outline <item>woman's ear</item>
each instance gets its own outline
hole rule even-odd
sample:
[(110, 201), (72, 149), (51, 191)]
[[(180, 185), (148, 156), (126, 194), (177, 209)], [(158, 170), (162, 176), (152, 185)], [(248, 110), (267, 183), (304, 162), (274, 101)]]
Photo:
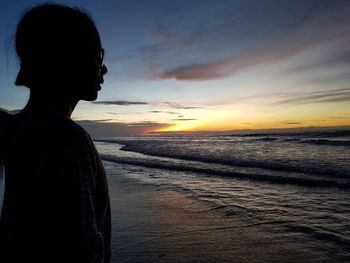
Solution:
[(64, 62), (63, 57), (59, 52), (55, 50), (47, 44), (43, 43), (40, 48), (40, 53), (38, 56), (38, 65), (40, 66), (43, 71), (54, 72), (60, 71), (62, 70), (59, 70), (64, 68)]

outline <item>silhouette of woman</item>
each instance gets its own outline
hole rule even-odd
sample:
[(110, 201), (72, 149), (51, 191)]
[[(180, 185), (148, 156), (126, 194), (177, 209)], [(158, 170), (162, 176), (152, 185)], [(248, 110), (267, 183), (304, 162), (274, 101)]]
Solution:
[(105, 172), (100, 158), (89, 135), (77, 124), (69, 118), (79, 100), (92, 101), (96, 99), (107, 70), (103, 62), (104, 53), (98, 32), (91, 18), (86, 13), (74, 8), (52, 4), (45, 4), (33, 8), (26, 13), (18, 24), (16, 35), (16, 49), (20, 62), (20, 69), (15, 84), (27, 86), (30, 91), (29, 101), (22, 111), (11, 118), (1, 113), (0, 119), (5, 120), (0, 126), (5, 128), (1, 133), (1, 153), (5, 166), (6, 175), (4, 201), (0, 225), (0, 262), (110, 262), (111, 224), (109, 196)]

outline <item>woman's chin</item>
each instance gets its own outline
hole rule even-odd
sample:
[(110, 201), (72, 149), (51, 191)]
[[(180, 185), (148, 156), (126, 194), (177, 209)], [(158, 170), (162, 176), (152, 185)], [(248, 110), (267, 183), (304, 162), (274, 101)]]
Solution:
[(81, 84), (80, 83), (79, 88), (77, 88), (75, 93), (77, 98), (80, 100), (89, 101), (93, 101), (97, 99), (98, 95), (98, 93), (101, 89), (101, 84), (97, 83), (93, 83), (95, 84), (87, 84), (83, 85)]
[(90, 92), (87, 92), (83, 94), (82, 95), (80, 99), (82, 100), (89, 101), (95, 101), (97, 99), (98, 95), (98, 91), (101, 90), (101, 87), (97, 88), (99, 89), (90, 90)]

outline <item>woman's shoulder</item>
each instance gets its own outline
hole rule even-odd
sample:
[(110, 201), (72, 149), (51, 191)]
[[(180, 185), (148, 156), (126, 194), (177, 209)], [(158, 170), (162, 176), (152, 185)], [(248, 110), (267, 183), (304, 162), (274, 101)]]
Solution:
[(88, 149), (93, 147), (91, 138), (87, 131), (77, 123), (68, 117), (64, 115), (58, 113), (54, 113), (46, 116), (39, 122), (39, 129), (43, 129), (43, 136), (50, 140), (54, 140), (60, 145), (74, 149)]
[(13, 118), (13, 116), (8, 113), (0, 108), (0, 166), (3, 161), (4, 157), (4, 144), (6, 140), (5, 135), (4, 135), (6, 127), (8, 124)]
[(89, 134), (77, 123), (70, 118), (62, 114), (56, 113), (55, 113), (47, 115), (43, 117), (41, 125), (48, 128), (45, 131), (49, 133), (47, 134), (51, 134), (55, 135), (59, 137), (64, 137), (71, 138), (75, 140), (86, 140), (90, 138)]
[(91, 148), (91, 139), (88, 133), (77, 123), (68, 117), (62, 114), (54, 112), (47, 112), (39, 114), (19, 114), (15, 117), (10, 129), (13, 130), (10, 134), (17, 134), (19, 140), (25, 144), (35, 144), (39, 148), (48, 148), (52, 147), (53, 149), (66, 151), (74, 153), (78, 150)]

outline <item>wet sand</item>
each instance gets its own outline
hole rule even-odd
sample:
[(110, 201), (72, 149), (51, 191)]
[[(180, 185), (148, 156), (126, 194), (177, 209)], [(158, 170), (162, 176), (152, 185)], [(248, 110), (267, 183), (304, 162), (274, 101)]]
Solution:
[[(262, 228), (259, 222), (254, 224), (234, 215), (227, 216), (211, 209), (205, 204), (187, 197), (182, 193), (148, 184), (111, 169), (107, 164), (106, 169), (108, 176), (112, 209), (112, 228), (113, 262), (327, 262), (320, 259), (323, 255), (317, 255), (296, 242), (291, 242), (292, 234), (288, 235), (269, 234), (266, 227)], [(292, 238), (297, 240), (297, 236)]]

